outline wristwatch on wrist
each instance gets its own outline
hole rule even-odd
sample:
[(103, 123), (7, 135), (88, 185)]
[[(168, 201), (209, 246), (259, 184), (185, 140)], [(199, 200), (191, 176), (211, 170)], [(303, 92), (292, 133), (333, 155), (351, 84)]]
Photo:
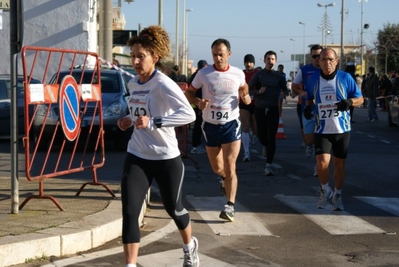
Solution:
[(154, 117), (153, 120), (154, 123), (157, 128), (161, 128), (162, 126), (162, 117), (160, 116), (156, 117)]

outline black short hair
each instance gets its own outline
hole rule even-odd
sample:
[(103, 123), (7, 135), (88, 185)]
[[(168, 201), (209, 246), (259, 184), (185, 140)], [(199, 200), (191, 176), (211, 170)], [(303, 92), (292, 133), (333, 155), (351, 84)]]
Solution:
[(321, 50), (324, 48), (320, 45), (316, 44), (312, 46), (310, 50), (310, 52), (314, 50)]
[(264, 60), (268, 55), (275, 55), (275, 56), (277, 60), (277, 56), (276, 52), (275, 52), (271, 50), (270, 50), (266, 52), (264, 56)]
[(217, 39), (212, 43), (211, 47), (212, 49), (215, 45), (216, 46), (223, 44), (226, 45), (226, 46), (229, 52), (231, 50), (231, 46), (229, 41), (227, 39), (221, 38), (219, 38)]

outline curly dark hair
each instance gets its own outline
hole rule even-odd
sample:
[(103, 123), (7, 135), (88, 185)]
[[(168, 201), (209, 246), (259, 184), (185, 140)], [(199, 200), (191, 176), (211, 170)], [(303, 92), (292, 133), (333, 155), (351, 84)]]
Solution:
[(153, 25), (155, 26), (150, 26), (145, 28), (140, 32), (138, 36), (134, 36), (130, 38), (127, 42), (127, 46), (131, 47), (135, 44), (140, 44), (146, 49), (153, 55), (157, 55), (161, 59), (167, 58), (170, 54), (170, 39), (168, 34), (162, 27), (158, 25)]

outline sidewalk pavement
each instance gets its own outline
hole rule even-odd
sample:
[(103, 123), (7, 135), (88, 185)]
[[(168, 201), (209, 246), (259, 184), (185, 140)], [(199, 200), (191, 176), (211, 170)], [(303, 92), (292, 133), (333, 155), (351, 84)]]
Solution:
[[(121, 236), (122, 220), (121, 204), (119, 192), (119, 180), (104, 181), (99, 179), (99, 182), (103, 182), (115, 193), (116, 198), (112, 197), (104, 187), (100, 186), (87, 185), (79, 196), (75, 196), (81, 186), (87, 182), (91, 182), (91, 174), (83, 175), (81, 173), (71, 174), (64, 177), (47, 179), (44, 183), (44, 194), (52, 196), (58, 201), (65, 211), (61, 211), (50, 199), (31, 199), (18, 214), (11, 214), (11, 190), (10, 165), (11, 157), (9, 153), (0, 153), (0, 267), (3, 267), (26, 262), (44, 257), (56, 256), (57, 257), (69, 255), (95, 248)], [(19, 206), (29, 195), (39, 195), (39, 183), (27, 180), (24, 173), (19, 173)], [(140, 220), (143, 218), (147, 203), (144, 203)]]

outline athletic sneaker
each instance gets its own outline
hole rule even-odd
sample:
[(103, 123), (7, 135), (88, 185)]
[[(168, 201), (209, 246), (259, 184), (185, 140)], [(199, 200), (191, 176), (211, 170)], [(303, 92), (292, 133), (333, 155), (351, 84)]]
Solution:
[(206, 153), (206, 150), (201, 146), (196, 146), (198, 147), (194, 147), (191, 149), (191, 153), (194, 154), (202, 154)]
[(314, 169), (313, 176), (316, 177), (318, 176), (317, 169), (317, 163), (314, 167)]
[(183, 267), (196, 267), (200, 266), (200, 263), (198, 255), (198, 246), (199, 248), (198, 240), (194, 237), (192, 237), (193, 243), (194, 241), (194, 246), (190, 251), (186, 251), (183, 249), (184, 254), (184, 258)]
[(264, 170), (266, 176), (273, 176), (273, 172), (271, 164), (267, 163)]
[(257, 137), (255, 134), (252, 134), (251, 137), (251, 144), (254, 145), (256, 144), (258, 138)]
[(226, 191), (224, 178), (221, 177), (219, 183), (220, 183), (219, 185), (220, 191), (222, 195), (226, 195)]
[(250, 154), (248, 153), (244, 153), (243, 162), (249, 162), (250, 160)]
[(223, 211), (220, 213), (219, 218), (227, 220), (231, 222), (234, 222), (234, 216), (235, 212), (234, 210), (234, 206), (228, 205), (223, 206), (225, 207)]
[(305, 153), (306, 157), (310, 158), (313, 154), (314, 152), (314, 147), (313, 145), (311, 146), (306, 146), (306, 148)]
[(328, 200), (332, 197), (333, 193), (332, 189), (328, 186), (327, 186), (325, 190), (321, 189), (320, 194), (320, 196), (317, 204), (317, 208), (321, 209), (326, 207), (328, 204)]
[(342, 198), (341, 194), (336, 194), (332, 199), (333, 211), (343, 211), (344, 209), (344, 207), (342, 203)]
[(263, 145), (262, 154), (264, 157), (267, 157), (267, 148), (264, 146)]

